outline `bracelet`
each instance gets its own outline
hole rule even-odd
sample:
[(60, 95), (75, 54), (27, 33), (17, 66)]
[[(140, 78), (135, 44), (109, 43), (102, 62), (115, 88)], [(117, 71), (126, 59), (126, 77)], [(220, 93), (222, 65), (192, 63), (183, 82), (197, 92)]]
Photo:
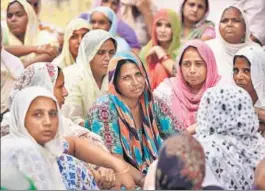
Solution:
[(114, 174), (118, 175), (122, 175), (127, 173), (128, 171), (129, 173), (130, 167), (128, 165), (127, 167), (124, 171), (117, 173)]
[(168, 54), (166, 54), (160, 58), (159, 61), (161, 63), (171, 58), (170, 57)]

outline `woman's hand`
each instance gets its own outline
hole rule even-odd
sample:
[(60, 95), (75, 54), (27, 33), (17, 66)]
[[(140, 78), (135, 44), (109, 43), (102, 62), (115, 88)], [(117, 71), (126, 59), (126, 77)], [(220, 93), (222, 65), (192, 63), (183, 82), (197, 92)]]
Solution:
[(192, 125), (187, 128), (187, 130), (191, 135), (196, 134), (197, 123), (196, 123)]
[(35, 53), (38, 54), (47, 54), (54, 58), (58, 55), (58, 48), (54, 46), (52, 46), (49, 44), (44, 44), (46, 45), (41, 45), (36, 47)]
[(135, 3), (135, 5), (139, 11), (143, 14), (152, 14), (151, 8), (151, 4), (150, 0), (137, 0)]
[(94, 171), (94, 173), (93, 174), (96, 180), (97, 184), (100, 189), (110, 189), (116, 186), (116, 177), (114, 171), (111, 169), (106, 168), (102, 167), (101, 167), (97, 170), (99, 171)]
[(116, 176), (116, 180), (117, 178), (115, 189), (121, 190), (120, 189), (122, 188), (120, 187), (124, 187), (128, 190), (134, 190), (135, 188), (135, 183), (132, 177), (129, 172), (128, 170), (128, 172), (120, 174), (117, 174)]
[(155, 46), (151, 48), (148, 52), (146, 56), (147, 57), (152, 55), (156, 55), (159, 60), (164, 56), (168, 54), (163, 50), (163, 48), (159, 46)]

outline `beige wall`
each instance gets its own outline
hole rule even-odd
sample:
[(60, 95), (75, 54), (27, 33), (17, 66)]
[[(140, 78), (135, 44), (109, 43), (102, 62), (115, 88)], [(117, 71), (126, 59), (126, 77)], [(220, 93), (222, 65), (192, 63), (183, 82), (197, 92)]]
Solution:
[[(93, 0), (41, 0), (42, 4), (40, 16), (41, 20), (58, 26), (63, 27), (73, 18), (77, 16), (78, 16), (78, 14), (87, 10), (90, 8), (91, 2)], [(5, 15), (5, 11), (9, 0), (1, 0), (1, 20)], [(57, 2), (61, 1), (60, 6), (58, 6)]]

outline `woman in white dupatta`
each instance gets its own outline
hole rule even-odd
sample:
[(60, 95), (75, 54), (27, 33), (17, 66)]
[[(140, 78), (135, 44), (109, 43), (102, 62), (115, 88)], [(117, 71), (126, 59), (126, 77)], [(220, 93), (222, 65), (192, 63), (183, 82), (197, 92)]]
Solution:
[(230, 5), (225, 7), (220, 13), (219, 20), (216, 25), (216, 38), (211, 40), (207, 41), (206, 42), (212, 50), (215, 56), (218, 68), (219, 75), (227, 82), (234, 84), (232, 71), (233, 65), (233, 58), (238, 50), (244, 47), (252, 44), (256, 44), (250, 38), (250, 33), (249, 26), (243, 12), (240, 7)]
[(52, 61), (53, 64), (57, 65), (62, 69), (63, 69), (75, 63), (78, 53), (79, 46), (84, 35), (91, 30), (91, 26), (86, 20), (79, 18), (75, 18), (77, 19), (74, 19), (66, 26), (64, 36), (64, 42), (62, 50), (62, 52), (57, 58)]
[(264, 62), (265, 58), (265, 51), (262, 47), (256, 46), (248, 46), (239, 50), (236, 54), (233, 61), (234, 80), (237, 85), (245, 89), (250, 95), (252, 99), (254, 105), (256, 109), (256, 112), (259, 118), (260, 124), (260, 130), (265, 138), (265, 79), (265, 66)]
[(103, 30), (97, 29), (99, 30), (93, 30), (88, 33), (84, 36), (80, 45), (79, 50), (78, 56), (76, 60), (76, 64), (68, 67), (64, 70), (66, 88), (69, 93), (65, 103), (62, 109), (64, 116), (71, 118), (75, 123), (84, 126), (84, 120), (90, 108), (96, 99), (100, 96), (107, 92), (108, 88), (107, 69), (111, 57), (115, 54), (117, 46), (116, 40), (114, 38), (109, 32)]
[(31, 5), (25, 0), (11, 0), (8, 5), (7, 10), (7, 17), (6, 21), (8, 27), (3, 28), (4, 32), (4, 43), (6, 50), (16, 56), (20, 57), (21, 61), (25, 64), (25, 67), (31, 64), (36, 62), (51, 61), (55, 58), (58, 52), (58, 43), (56, 37), (55, 37), (46, 31), (39, 31), (39, 23), (36, 15)]
[[(28, 110), (32, 103), (34, 99), (41, 96), (52, 99), (56, 104), (56, 99), (49, 91), (42, 88), (30, 87), (18, 92), (14, 100), (11, 108), (10, 129), (10, 134), (1, 139), (1, 163), (5, 164), (10, 162), (10, 161), (35, 182), (37, 188), (41, 190), (47, 189), (49, 190), (56, 189), (60, 190), (65, 189), (61, 176), (57, 162), (57, 158), (62, 155), (63, 151), (61, 134), (63, 133), (62, 120), (59, 115), (58, 129), (56, 134), (52, 140), (48, 141), (44, 144), (40, 145), (29, 132), (27, 129), (31, 127), (26, 125), (25, 121)], [(57, 105), (57, 111), (59, 108)]]

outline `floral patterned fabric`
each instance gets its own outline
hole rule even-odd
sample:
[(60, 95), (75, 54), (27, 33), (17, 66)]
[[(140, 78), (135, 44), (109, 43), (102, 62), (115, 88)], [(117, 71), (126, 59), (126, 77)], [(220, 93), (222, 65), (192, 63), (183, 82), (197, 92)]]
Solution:
[[(157, 158), (159, 148), (162, 143), (162, 138), (165, 138), (172, 134), (181, 132), (182, 127), (181, 123), (173, 117), (166, 105), (155, 99), (150, 90), (150, 85), (144, 68), (139, 58), (135, 55), (129, 52), (121, 52), (123, 53), (118, 53), (111, 59), (109, 67), (109, 93), (99, 98), (89, 111), (88, 118), (86, 122), (86, 127), (101, 136), (109, 150), (113, 153), (125, 156), (124, 159), (140, 170), (141, 172), (146, 173), (149, 165)], [(141, 130), (137, 132), (132, 114), (129, 108), (116, 91), (113, 82), (114, 77), (117, 64), (120, 60), (126, 60), (127, 58), (138, 66), (142, 75), (145, 77), (146, 85), (143, 93), (139, 98), (139, 103), (141, 108), (143, 121)]]
[[(74, 157), (67, 154), (63, 154), (64, 155), (61, 155), (57, 162), (59, 167), (60, 172), (62, 176), (62, 178), (67, 190), (99, 190), (99, 189), (93, 176), (86, 166), (87, 165), (83, 162), (79, 160)], [(67, 142), (65, 140), (63, 144), (64, 149), (64, 153), (65, 153), (69, 150), (69, 146)]]

